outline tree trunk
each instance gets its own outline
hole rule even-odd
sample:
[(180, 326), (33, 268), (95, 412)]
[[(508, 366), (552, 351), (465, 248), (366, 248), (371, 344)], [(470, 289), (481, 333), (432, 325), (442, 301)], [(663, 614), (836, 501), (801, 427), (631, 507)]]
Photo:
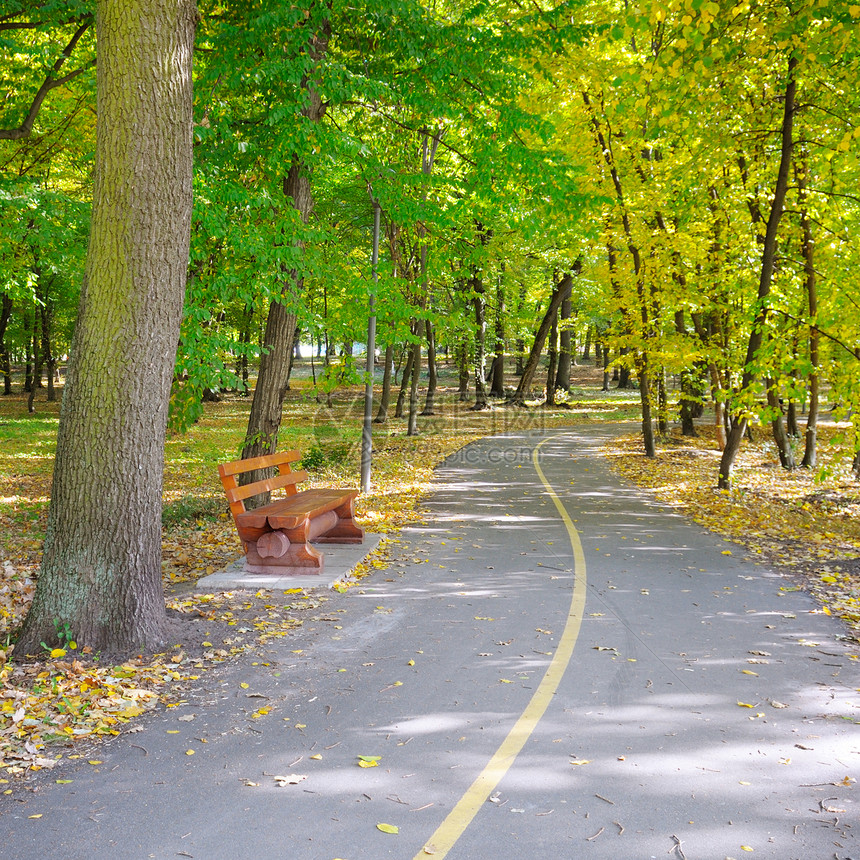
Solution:
[(495, 339), (494, 356), (491, 368), (491, 378), (490, 397), (504, 398), (505, 394), (504, 385), (505, 357), (505, 296), (504, 283), (500, 275), (497, 284), (497, 297), (495, 313)]
[(458, 400), (463, 403), (469, 399), (468, 386), (470, 376), (469, 359), (469, 344), (467, 339), (463, 338), (460, 342), (457, 348), (456, 358), (458, 370)]
[(786, 430), (781, 406), (773, 379), (767, 381), (767, 401), (772, 415), (771, 424), (774, 440), (776, 444), (781, 464), (784, 469), (792, 471), (795, 467), (795, 460), (790, 437)]
[(509, 404), (523, 407), (539, 363), (544, 344), (551, 327), (553, 318), (557, 312), (564, 298), (572, 288), (574, 274), (578, 275), (581, 270), (581, 262), (577, 261), (574, 265), (572, 274), (567, 272), (555, 286), (549, 305), (536, 334), (529, 356), (516, 390), (509, 400)]
[(639, 384), (642, 419), (643, 444), (646, 457), (652, 460), (656, 455), (656, 449), (651, 405), (650, 374), (647, 352), (643, 351), (637, 355), (637, 364), (636, 368)]
[(387, 344), (385, 352), (385, 362), (382, 385), (381, 398), (376, 418), (374, 419), (374, 423), (382, 424), (387, 422), (388, 412), (390, 402), (394, 357), (394, 348), (393, 344)]
[(555, 388), (570, 392), (570, 376), (572, 361), (572, 333), (570, 324), (572, 301), (569, 295), (561, 304), (559, 315), (561, 319), (561, 331), (559, 337), (558, 359), (557, 370), (554, 382)]
[(33, 376), (28, 398), (28, 414), (34, 414), (35, 410), (34, 405), (34, 401), (37, 388), (41, 387), (41, 360), (39, 346), (39, 314), (38, 309), (34, 306), (32, 338)]
[[(297, 321), (293, 306), (303, 287), (304, 281), (300, 272), (293, 270), (283, 273), (284, 281), (280, 295), (272, 299), (266, 323), (259, 374), (253, 396), (242, 456), (243, 460), (276, 451)], [(311, 168), (295, 153), (290, 168), (282, 183), (283, 195), (294, 208), (304, 224), (308, 224), (313, 208), (313, 200), (311, 184)], [(310, 123), (319, 123), (327, 109), (320, 94), (310, 77), (302, 76), (301, 85), (308, 95), (302, 114)], [(308, 41), (308, 54), (318, 66), (327, 52), (331, 23), (326, 19)], [(241, 476), (241, 484), (251, 483), (264, 476), (259, 472), (251, 471)], [(246, 501), (246, 507), (267, 503), (269, 493)], [(302, 251), (302, 244), (298, 242), (298, 250)]]
[[(558, 314), (557, 312), (552, 321), (547, 350), (548, 359), (545, 406), (550, 407), (555, 406), (555, 396), (556, 378), (559, 360), (558, 345), (559, 332), (558, 331)], [(564, 306), (564, 300), (561, 305)]]
[(802, 468), (814, 468), (817, 461), (817, 423), (819, 412), (819, 334), (817, 324), (817, 313), (818, 309), (816, 272), (814, 264), (814, 240), (806, 202), (806, 188), (807, 166), (804, 160), (797, 173), (801, 213), (802, 247), (809, 318), (809, 358), (813, 369), (808, 378), (809, 404), (806, 426), (804, 455), (801, 464)]
[(474, 293), (473, 302), (474, 306), (476, 331), (475, 342), (474, 371), (475, 393), (475, 402), (470, 409), (474, 411), (482, 411), (490, 408), (487, 394), (485, 369), (486, 361), (486, 336), (485, 291), (480, 277), (476, 275), (472, 278), (472, 285)]
[(420, 322), (417, 321), (415, 325), (416, 340), (412, 345), (411, 378), (409, 393), (409, 409), (407, 425), (407, 436), (415, 436), (418, 432), (417, 418), (418, 414), (418, 393), (421, 369), (421, 352), (422, 342), (420, 336)]
[(610, 390), (610, 379), (611, 375), (610, 370), (610, 352), (607, 346), (604, 344), (602, 351), (603, 372), (602, 391), (606, 392)]
[(193, 0), (137, 0), (130, 9), (128, 0), (100, 0), (97, 13), (98, 47), (96, 147), (92, 221), (82, 290), (57, 442), (53, 486), (42, 562), (35, 597), (15, 648), (16, 658), (43, 652), (41, 643), (58, 646), (57, 625), (67, 625), (79, 646), (116, 654), (164, 646), (168, 633), (161, 574), (161, 502), (168, 403), (181, 321), (189, 250), (192, 191), (192, 53), (197, 12)]
[[(41, 326), (41, 350), (47, 373), (47, 402), (56, 402), (55, 379), (57, 364), (53, 349), (52, 338), (53, 328), (53, 312), (54, 300), (50, 293), (50, 288), (53, 284), (53, 276), (44, 283), (44, 288), (42, 292), (40, 308)], [(44, 275), (39, 281), (46, 281)]]
[(421, 413), (422, 416), (431, 416), (435, 414), (434, 409), (434, 402), (438, 384), (438, 380), (436, 358), (436, 342), (434, 329), (430, 320), (426, 320), (425, 328), (428, 347), (427, 351), (428, 363), (428, 384), (424, 407)]
[(4, 381), (4, 395), (8, 396), (12, 394), (11, 375), (11, 364), (9, 351), (5, 340), (5, 336), (13, 307), (13, 302), (10, 296), (4, 293), (2, 296), (2, 305), (0, 305), (0, 370), (2, 370)]
[(395, 418), (403, 418), (407, 390), (410, 388), (414, 358), (414, 351), (410, 342), (406, 347), (405, 354), (405, 363), (402, 371), (401, 384), (395, 411)]
[[(590, 352), (595, 328), (593, 325), (589, 325), (587, 329), (581, 357), (584, 362), (590, 361)], [(600, 360), (600, 356), (596, 355), (597, 360)]]
[[(778, 230), (783, 211), (793, 150), (793, 125), (796, 91), (795, 70), (798, 60), (792, 55), (788, 60), (787, 79), (781, 135), (781, 146), (780, 163), (763, 245), (756, 314), (749, 338), (742, 380), (739, 394), (745, 393), (755, 380), (752, 365), (762, 344), (767, 322), (768, 309), (765, 299), (769, 296), (772, 282)], [(718, 488), (728, 490), (731, 486), (732, 469), (747, 426), (747, 416), (740, 411), (731, 416), (729, 431), (719, 466)]]

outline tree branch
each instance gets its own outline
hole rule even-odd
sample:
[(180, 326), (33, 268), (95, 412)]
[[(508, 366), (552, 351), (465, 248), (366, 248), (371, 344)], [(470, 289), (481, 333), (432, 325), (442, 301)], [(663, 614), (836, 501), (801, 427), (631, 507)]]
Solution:
[[(851, 356), (860, 361), (860, 347), (853, 348), (835, 336), (818, 327), (817, 325), (809, 324), (810, 329), (840, 346), (848, 352)], [(808, 324), (803, 320), (779, 309), (771, 308), (771, 312), (777, 313), (787, 318), (800, 324)]]
[(35, 95), (27, 116), (23, 123), (18, 128), (10, 129), (0, 129), (0, 139), (20, 140), (30, 135), (42, 104), (50, 91), (70, 81), (84, 72), (95, 64), (94, 59), (82, 67), (59, 78), (54, 76), (62, 67), (74, 51), (79, 41), (92, 24), (92, 17), (85, 20), (79, 27), (52, 68), (50, 73)]

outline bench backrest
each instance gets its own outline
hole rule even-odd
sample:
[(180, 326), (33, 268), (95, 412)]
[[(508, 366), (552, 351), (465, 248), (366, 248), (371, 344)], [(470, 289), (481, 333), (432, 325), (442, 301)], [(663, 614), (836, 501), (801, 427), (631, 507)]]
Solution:
[[(232, 514), (235, 516), (245, 511), (244, 499), (284, 487), (288, 495), (294, 495), (297, 491), (295, 484), (308, 479), (307, 471), (301, 470), (292, 471), (291, 464), (301, 459), (301, 452), (294, 450), (235, 461), (219, 465), (218, 470)], [(237, 476), (247, 472), (273, 468), (278, 467), (278, 475), (239, 486)]]

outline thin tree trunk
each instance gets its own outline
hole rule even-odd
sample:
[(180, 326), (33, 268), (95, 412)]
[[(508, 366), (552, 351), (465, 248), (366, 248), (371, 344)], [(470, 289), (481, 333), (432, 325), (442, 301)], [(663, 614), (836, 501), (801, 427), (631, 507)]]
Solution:
[(0, 370), (2, 370), (4, 381), (4, 395), (8, 396), (12, 394), (11, 375), (11, 363), (9, 351), (6, 342), (5, 337), (13, 307), (13, 302), (10, 296), (4, 293), (2, 295), (2, 305), (0, 305)]
[(475, 349), (474, 366), (475, 402), (470, 409), (474, 411), (482, 411), (490, 408), (487, 394), (486, 381), (486, 335), (485, 290), (479, 275), (472, 277), (473, 299), (475, 318)]
[(41, 326), (41, 347), (47, 373), (47, 402), (56, 402), (55, 379), (57, 364), (52, 345), (53, 317), (54, 300), (50, 293), (50, 288), (53, 284), (54, 277), (50, 277), (45, 284), (42, 294), (42, 301), (40, 306)]
[(469, 345), (468, 341), (465, 337), (459, 344), (457, 348), (456, 358), (458, 370), (458, 398), (460, 402), (464, 402), (469, 399), (468, 386), (470, 376), (469, 357)]
[[(769, 296), (772, 282), (778, 230), (784, 206), (793, 151), (793, 121), (795, 109), (796, 86), (795, 73), (798, 60), (793, 55), (788, 58), (787, 79), (781, 135), (780, 164), (763, 245), (756, 315), (750, 333), (739, 394), (745, 393), (755, 381), (755, 375), (752, 365), (762, 344), (766, 327), (768, 309), (765, 299)], [(722, 453), (719, 469), (718, 489), (730, 489), (733, 466), (747, 427), (748, 420), (745, 412), (740, 411), (732, 415), (725, 448)]]
[(394, 357), (394, 348), (393, 344), (387, 344), (385, 352), (385, 362), (382, 385), (381, 398), (377, 414), (374, 423), (383, 424), (387, 422), (388, 412), (390, 402), (392, 377)]
[(603, 365), (603, 372), (602, 391), (610, 391), (610, 380), (611, 376), (610, 369), (610, 352), (608, 347), (604, 344), (602, 351), (603, 355), (602, 359)]
[(28, 414), (34, 414), (35, 410), (34, 405), (34, 401), (37, 388), (41, 387), (41, 363), (39, 347), (39, 315), (38, 310), (34, 307), (32, 336), (33, 376), (28, 398)]
[(802, 253), (804, 261), (805, 282), (809, 320), (809, 356), (812, 370), (808, 378), (809, 403), (806, 426), (804, 453), (801, 466), (810, 469), (815, 467), (817, 460), (817, 424), (820, 406), (819, 401), (819, 336), (817, 324), (817, 315), (818, 309), (816, 271), (814, 264), (814, 240), (806, 202), (807, 165), (805, 160), (797, 172), (797, 178), (800, 200), (802, 240)]
[(494, 356), (491, 368), (491, 378), (490, 397), (501, 398), (505, 397), (504, 383), (505, 361), (505, 293), (503, 275), (500, 275), (497, 282), (495, 317), (495, 337)]
[[(550, 407), (555, 406), (555, 398), (556, 378), (559, 362), (558, 341), (559, 335), (558, 316), (558, 311), (553, 318), (547, 346), (548, 362), (546, 382), (546, 389), (545, 406)], [(565, 302), (563, 300), (562, 308)]]
[(526, 364), (516, 390), (507, 403), (523, 407), (538, 366), (543, 347), (552, 324), (552, 320), (559, 308), (565, 296), (572, 289), (573, 281), (573, 275), (578, 275), (581, 271), (581, 263), (578, 259), (573, 268), (573, 274), (567, 272), (555, 285), (551, 299), (537, 332)]
[[(98, 72), (97, 77), (96, 148), (91, 233), (59, 429), (44, 551), (35, 597), (15, 647), (16, 660), (59, 645), (58, 626), (67, 626), (79, 646), (110, 653), (133, 653), (163, 646), (169, 635), (161, 573), (161, 506), (168, 404), (181, 319), (188, 261), (192, 196), (192, 53), (197, 15), (194, 0), (137, 0), (132, 15), (125, 0), (102, 0), (97, 5)], [(123, 337), (116, 337), (116, 319), (122, 320)]]
[[(595, 327), (593, 325), (589, 325), (587, 329), (581, 357), (584, 362), (590, 361), (590, 354), (592, 342), (594, 335), (594, 331)], [(597, 359), (599, 360), (601, 356), (597, 355)]]
[(418, 415), (418, 394), (421, 370), (421, 358), (422, 342), (419, 334), (420, 328), (420, 322), (416, 322), (416, 340), (412, 345), (412, 356), (411, 381), (409, 397), (409, 410), (407, 426), (407, 436), (412, 436), (417, 435), (418, 431), (417, 419)]
[(401, 383), (395, 410), (395, 418), (403, 418), (407, 390), (409, 390), (412, 376), (412, 371), (414, 360), (414, 349), (410, 342), (406, 347), (406, 352), (405, 363), (402, 372)]
[(570, 327), (572, 302), (569, 295), (562, 303), (559, 314), (561, 321), (561, 329), (559, 337), (558, 360), (556, 375), (554, 382), (555, 388), (570, 392), (570, 380), (571, 366), (573, 362), (572, 347), (572, 331)]
[(430, 320), (426, 320), (425, 327), (427, 342), (428, 376), (428, 383), (424, 408), (421, 413), (422, 416), (431, 416), (435, 414), (434, 409), (434, 402), (438, 384), (438, 380), (436, 358), (436, 342), (434, 329)]
[(786, 430), (781, 406), (774, 381), (767, 380), (767, 401), (772, 415), (771, 424), (773, 434), (782, 467), (787, 470), (793, 470), (796, 465), (790, 437)]

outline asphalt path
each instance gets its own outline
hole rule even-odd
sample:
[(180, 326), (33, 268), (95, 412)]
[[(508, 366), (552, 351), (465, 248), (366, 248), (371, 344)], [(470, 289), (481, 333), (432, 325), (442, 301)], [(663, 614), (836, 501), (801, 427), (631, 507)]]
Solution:
[[(182, 705), (147, 716), (140, 731), (99, 749), (100, 766), (71, 760), (0, 800), (0, 855), (4, 860), (132, 858), (290, 858), (310, 860), (446, 857), (458, 860), (557, 858), (608, 860), (771, 858), (775, 860), (859, 860), (860, 662), (838, 621), (817, 610), (809, 597), (740, 549), (690, 523), (612, 475), (598, 449), (611, 428), (586, 426), (550, 434), (510, 434), (469, 445), (441, 466), (425, 525), (405, 533), (388, 567), (325, 604), (318, 620), (261, 653), (217, 670)], [(265, 717), (251, 718), (263, 702), (272, 710)]]

